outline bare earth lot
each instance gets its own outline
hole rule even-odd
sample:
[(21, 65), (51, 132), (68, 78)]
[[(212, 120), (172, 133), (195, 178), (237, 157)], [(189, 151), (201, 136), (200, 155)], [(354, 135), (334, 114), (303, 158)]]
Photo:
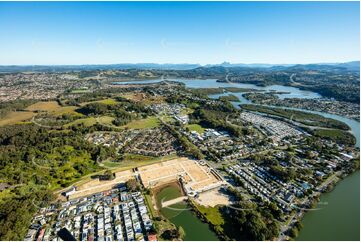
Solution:
[(145, 187), (154, 187), (158, 186), (174, 181), (178, 180), (179, 177), (182, 177), (185, 183), (185, 188), (191, 191), (200, 192), (214, 186), (218, 186), (221, 182), (211, 173), (210, 168), (206, 165), (202, 165), (196, 161), (185, 158), (176, 159), (160, 163), (142, 167), (139, 168), (139, 174), (143, 183)]
[(219, 189), (212, 189), (214, 190), (207, 191), (199, 194), (199, 196), (194, 200), (201, 205), (206, 206), (214, 207), (218, 205), (228, 205), (232, 202), (231, 201), (230, 197), (219, 191)]
[(224, 183), (211, 172), (211, 168), (207, 165), (194, 160), (182, 157), (163, 162), (138, 167), (138, 172), (135, 172), (131, 169), (115, 172), (115, 179), (108, 181), (101, 181), (98, 179), (94, 179), (78, 184), (75, 193), (69, 196), (69, 200), (112, 189), (119, 183), (124, 183), (138, 175), (145, 187), (150, 188), (158, 187), (172, 182), (176, 182), (182, 176), (184, 187), (187, 191), (198, 192), (199, 196), (196, 200), (199, 204), (207, 206), (213, 206), (221, 204), (229, 204), (229, 198), (223, 194), (219, 192), (218, 188)]
[(101, 181), (98, 179), (94, 179), (81, 185), (77, 186), (77, 191), (73, 194), (69, 196), (69, 199), (72, 199), (85, 196), (96, 193), (112, 189), (115, 186), (120, 183), (123, 183), (127, 181), (133, 177), (133, 173), (130, 169), (125, 171), (117, 172), (115, 174), (115, 179), (108, 181)]

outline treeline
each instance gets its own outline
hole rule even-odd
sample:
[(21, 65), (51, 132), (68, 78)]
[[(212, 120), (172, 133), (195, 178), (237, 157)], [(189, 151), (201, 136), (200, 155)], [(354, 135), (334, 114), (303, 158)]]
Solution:
[(20, 111), (33, 104), (37, 102), (36, 100), (15, 100), (13, 101), (12, 101), (0, 103), (0, 118), (3, 118), (7, 114), (12, 111)]
[(17, 189), (11, 197), (6, 197), (1, 199), (0, 206), (0, 239), (3, 241), (22, 241), (28, 230), (29, 224), (33, 218), (33, 214), (38, 211), (39, 207), (42, 207), (48, 205), (48, 201), (50, 201), (54, 199), (52, 194), (46, 187), (36, 188), (32, 186), (24, 186), (20, 189)]
[(130, 101), (126, 99), (118, 97), (116, 99), (118, 103), (112, 104), (107, 104), (100, 102), (96, 102), (90, 103), (76, 110), (78, 112), (88, 116), (92, 116), (107, 115), (115, 117), (112, 123), (117, 126), (121, 126), (126, 124), (137, 118), (146, 118), (152, 112), (142, 104)]
[[(220, 214), (223, 222), (213, 226), (218, 235), (224, 240), (251, 241), (258, 241), (273, 240), (277, 238), (280, 230), (279, 222), (276, 220), (280, 219), (282, 213), (274, 203), (265, 203), (261, 205), (262, 202), (257, 200), (251, 201), (246, 201), (236, 189), (230, 188), (227, 190), (234, 199), (236, 200), (232, 206), (222, 206), (218, 208)], [(207, 214), (205, 214), (206, 218)]]
[(203, 106), (196, 108), (194, 112), (191, 115), (192, 122), (198, 122), (204, 127), (227, 131), (228, 133), (237, 137), (241, 136), (244, 133), (241, 127), (233, 124), (227, 121), (238, 117), (239, 111), (232, 106), (229, 102), (225, 102), (217, 105), (207, 106)]
[(26, 233), (30, 222), (34, 213), (41, 207), (46, 206), (46, 202), (39, 204), (42, 201), (51, 201), (51, 194), (54, 189), (66, 187), (79, 179), (83, 176), (103, 169), (97, 165), (97, 160), (102, 160), (108, 157), (117, 155), (114, 148), (110, 147), (97, 146), (84, 140), (83, 135), (91, 130), (97, 130), (96, 126), (86, 128), (83, 126), (75, 126), (68, 130), (50, 130), (39, 127), (32, 124), (23, 124), (19, 125), (5, 126), (0, 128), (0, 182), (7, 183), (11, 187), (1, 192), (0, 203), (0, 240), (22, 240)]
[(198, 147), (193, 144), (193, 143), (189, 141), (187, 137), (183, 135), (174, 127), (168, 124), (165, 124), (165, 126), (174, 136), (180, 143), (183, 149), (185, 154), (191, 157), (199, 160), (204, 159), (204, 155), (202, 153), (198, 148)]

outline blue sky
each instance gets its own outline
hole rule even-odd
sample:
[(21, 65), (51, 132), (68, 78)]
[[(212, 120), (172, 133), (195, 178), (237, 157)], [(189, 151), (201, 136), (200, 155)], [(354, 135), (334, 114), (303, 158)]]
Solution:
[(154, 62), (155, 63), (189, 63), (212, 64), (227, 61), (234, 63), (303, 63), (340, 62), (359, 60), (360, 12), (359, 2), (0, 2), (0, 65), (49, 64), (97, 64)]

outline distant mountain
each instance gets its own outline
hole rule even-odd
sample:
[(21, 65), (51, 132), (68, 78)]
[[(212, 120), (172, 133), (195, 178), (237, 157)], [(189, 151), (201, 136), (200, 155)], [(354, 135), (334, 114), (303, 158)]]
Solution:
[(229, 68), (241, 67), (250, 68), (268, 68), (274, 70), (283, 70), (291, 68), (302, 69), (306, 70), (309, 69), (311, 70), (316, 69), (334, 69), (332, 70), (338, 69), (354, 71), (359, 71), (360, 67), (360, 61), (351, 61), (353, 62), (337, 63), (323, 63), (301, 64), (277, 64), (257, 63), (251, 64), (235, 63), (233, 64), (229, 62), (224, 62), (220, 64), (208, 64), (203, 67), (205, 67), (209, 68), (210, 67), (215, 67), (217, 66)]
[(250, 69), (256, 70), (273, 71), (280, 70), (278, 71), (295, 69), (296, 70), (319, 70), (342, 71), (360, 71), (360, 61), (351, 61), (353, 62), (337, 63), (327, 63), (305, 64), (265, 64), (261, 63), (249, 64), (244, 64), (240, 63), (236, 64), (232, 64), (228, 62), (224, 62), (220, 64), (208, 64), (203, 66), (199, 64), (168, 64), (146, 63), (138, 63), (110, 64), (88, 65), (32, 65), (18, 66), (16, 65), (0, 66), (0, 72), (56, 72), (79, 71), (104, 70), (124, 69), (165, 70), (191, 70), (199, 68), (204, 71), (205, 69), (210, 68), (214, 69), (221, 68), (217, 71), (221, 71), (229, 68), (243, 70)]
[(138, 63), (134, 64), (130, 63), (125, 63), (123, 64), (110, 64), (88, 65), (28, 65), (20, 66), (16, 65), (0, 66), (0, 72), (55, 72), (78, 71), (103, 70), (126, 69), (143, 69), (148, 70), (152, 69), (165, 70), (187, 70), (194, 69), (201, 66), (200, 64), (167, 64), (145, 63)]
[(240, 63), (236, 63), (232, 64), (228, 62), (224, 62), (220, 64), (210, 64), (203, 66), (206, 67), (220, 66), (225, 67), (239, 67), (256, 68), (270, 68), (276, 66), (281, 66), (286, 67), (295, 65), (293, 64), (276, 64), (258, 63), (246, 64)]
[(316, 64), (303, 64), (291, 66), (290, 68), (287, 68), (288, 70), (295, 69), (301, 70), (299, 69), (306, 70), (314, 70), (333, 71), (355, 71), (359, 72), (360, 70), (360, 61), (351, 61), (353, 62), (337, 63), (328, 63), (322, 64), (324, 63)]
[(356, 71), (360, 71), (360, 61), (351, 61), (353, 62), (349, 62), (337, 64), (335, 65), (339, 65), (339, 66), (347, 68), (349, 70)]

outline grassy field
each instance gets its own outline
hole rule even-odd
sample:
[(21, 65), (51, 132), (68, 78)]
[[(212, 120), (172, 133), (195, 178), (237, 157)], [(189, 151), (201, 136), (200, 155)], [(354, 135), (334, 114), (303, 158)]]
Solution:
[(54, 101), (50, 101), (46, 102), (38, 102), (26, 108), (27, 111), (46, 111), (55, 116), (60, 116), (64, 114), (66, 114), (78, 116), (83, 116), (83, 115), (75, 111), (78, 107), (74, 106), (64, 106), (64, 107), (59, 105), (58, 102)]
[(83, 124), (87, 127), (91, 126), (97, 123), (96, 118), (92, 117), (88, 117), (90, 118), (84, 118), (78, 119), (63, 126), (65, 127), (69, 127), (74, 125)]
[(103, 165), (101, 165), (102, 167), (111, 169), (112, 168), (116, 168), (122, 165), (122, 164), (123, 163), (119, 162), (105, 161), (101, 163)]
[(65, 107), (61, 107), (53, 112), (52, 114), (56, 116), (62, 116), (60, 115), (67, 114), (77, 116), (84, 116), (84, 115), (77, 112), (75, 110), (79, 108), (75, 106), (63, 106)]
[(140, 155), (136, 154), (132, 154), (126, 153), (124, 156), (123, 160), (129, 162), (138, 162), (142, 163), (153, 162), (153, 161), (157, 162), (164, 161), (177, 158), (179, 157), (176, 154), (164, 156), (162, 157), (156, 157)]
[(198, 124), (190, 124), (186, 125), (187, 129), (188, 127), (190, 131), (195, 131), (199, 133), (199, 134), (203, 134), (205, 130), (203, 127)]
[(114, 117), (106, 116), (102, 116), (98, 118), (97, 121), (102, 124), (104, 124), (111, 125), (113, 120), (114, 120)]
[(160, 124), (160, 122), (158, 118), (156, 117), (148, 117), (148, 118), (137, 120), (135, 120), (123, 126), (121, 126), (122, 128), (137, 129), (154, 128), (159, 126)]
[(181, 113), (182, 115), (186, 115), (190, 114), (194, 112), (194, 109), (190, 108), (186, 108), (182, 110)]
[(150, 212), (151, 218), (155, 218), (157, 216), (157, 212), (155, 210), (153, 205), (151, 196), (147, 194), (144, 195), (145, 199), (145, 203), (146, 203), (148, 208)]
[(88, 93), (92, 91), (91, 90), (83, 89), (75, 89), (71, 90), (71, 93), (74, 94)]
[(26, 108), (26, 110), (31, 111), (56, 111), (62, 107), (57, 103), (59, 102), (54, 101), (50, 101), (48, 102), (38, 102)]
[[(74, 125), (83, 124), (87, 127), (91, 126), (97, 123), (98, 122), (101, 124), (109, 125), (112, 126), (112, 122), (114, 119), (113, 117), (107, 116), (102, 116), (98, 118), (94, 117), (91, 117), (78, 119), (63, 126), (65, 127), (69, 127)], [(116, 127), (115, 125), (114, 127)]]
[(164, 101), (164, 97), (158, 96), (156, 97), (147, 95), (144, 93), (126, 93), (119, 96), (136, 102), (141, 102), (145, 105), (156, 104), (165, 102)]
[(109, 98), (110, 99), (106, 99), (99, 101), (95, 101), (97, 102), (109, 105), (112, 105), (117, 104), (117, 101), (113, 99)]
[(143, 155), (132, 154), (126, 153), (124, 156), (123, 160), (119, 162), (106, 161), (102, 162), (102, 166), (101, 167), (114, 170), (116, 171), (120, 171), (130, 169), (141, 166), (148, 165), (156, 163), (173, 159), (178, 158), (176, 154), (160, 157), (143, 156)]
[(100, 103), (104, 104), (111, 105), (117, 104), (117, 101), (116, 100), (111, 98), (107, 98), (107, 99), (98, 100), (94, 101), (84, 102), (80, 103), (80, 106), (84, 106), (91, 103)]
[(172, 117), (168, 115), (164, 115), (162, 116), (161, 117), (161, 118), (164, 122), (169, 123), (174, 123), (176, 120)]
[(4, 118), (0, 119), (0, 126), (16, 124), (30, 119), (36, 114), (30, 111), (17, 111), (19, 112), (11, 111), (13, 112), (9, 112)]

